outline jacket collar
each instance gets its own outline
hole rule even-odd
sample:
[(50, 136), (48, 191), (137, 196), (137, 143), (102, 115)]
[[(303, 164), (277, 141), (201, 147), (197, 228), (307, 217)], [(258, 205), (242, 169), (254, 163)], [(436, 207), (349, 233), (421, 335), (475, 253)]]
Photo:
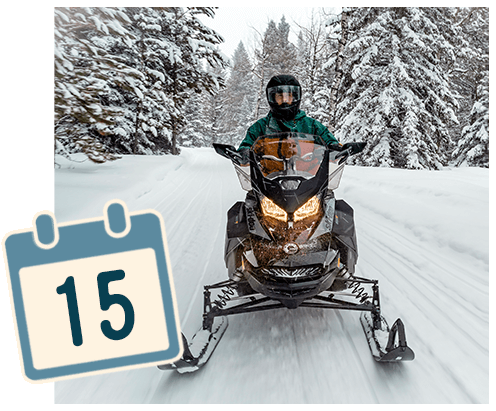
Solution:
[[(299, 120), (302, 118), (306, 117), (306, 112), (300, 109), (296, 116), (295, 116), (294, 120)], [(276, 120), (285, 124), (289, 124), (293, 122), (293, 120), (286, 121), (279, 119)], [(270, 117), (276, 119), (273, 114), (271, 110), (269, 113), (269, 115)]]

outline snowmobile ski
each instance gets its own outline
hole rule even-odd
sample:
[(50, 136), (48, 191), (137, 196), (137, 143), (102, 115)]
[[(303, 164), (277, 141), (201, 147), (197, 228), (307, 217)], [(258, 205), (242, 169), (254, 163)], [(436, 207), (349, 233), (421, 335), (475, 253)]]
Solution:
[(169, 364), (160, 365), (157, 367), (161, 370), (176, 370), (180, 373), (185, 373), (197, 371), (199, 369), (208, 361), (227, 328), (228, 324), (227, 317), (224, 316), (215, 318), (211, 331), (201, 328), (193, 337), (189, 344), (183, 333), (183, 343), (184, 349), (183, 356), (176, 362)]
[(372, 354), (375, 360), (379, 362), (388, 362), (411, 361), (415, 358), (414, 352), (407, 346), (404, 325), (399, 317), (390, 329), (384, 317), (380, 316), (380, 326), (374, 325), (373, 313), (365, 311), (361, 313), (360, 320), (364, 331)]

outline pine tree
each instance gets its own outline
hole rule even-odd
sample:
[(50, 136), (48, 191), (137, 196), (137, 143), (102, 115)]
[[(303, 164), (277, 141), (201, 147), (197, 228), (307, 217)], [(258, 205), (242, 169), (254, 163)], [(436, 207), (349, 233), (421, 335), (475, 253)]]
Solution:
[(301, 25), (296, 49), (297, 55), (294, 63), (296, 67), (295, 74), (303, 88), (301, 108), (310, 116), (320, 121), (324, 124), (328, 122), (329, 108), (330, 82), (332, 78), (331, 70), (328, 65), (323, 64), (330, 59), (330, 49), (324, 23), (320, 17), (313, 14), (307, 27)]
[(55, 8), (55, 94), (55, 148), (57, 153), (66, 154), (73, 150), (82, 151), (92, 161), (101, 162), (118, 158), (118, 156), (108, 152), (98, 140), (100, 133), (98, 126), (107, 126), (113, 124), (115, 116), (122, 114), (122, 109), (106, 106), (101, 102), (101, 95), (109, 92), (107, 79), (122, 69), (122, 61), (107, 54), (105, 46), (94, 39), (110, 34), (117, 34), (127, 41), (132, 40), (132, 35), (124, 27), (130, 22), (121, 8), (102, 8), (98, 9), (86, 8)]
[(463, 128), (461, 139), (458, 142), (457, 148), (453, 151), (453, 157), (457, 166), (462, 165), (484, 167), (489, 168), (489, 73), (485, 72), (478, 90), (477, 96), (470, 115), (470, 124)]
[(324, 67), (334, 67), (334, 75), (332, 79), (332, 83), (329, 87), (328, 110), (328, 114), (326, 123), (329, 130), (333, 133), (335, 132), (336, 114), (336, 108), (338, 97), (339, 86), (341, 82), (343, 74), (343, 61), (345, 57), (345, 49), (348, 39), (349, 33), (348, 20), (350, 9), (348, 8), (343, 8), (340, 15), (331, 14), (330, 18), (326, 22), (326, 26), (330, 27), (329, 40), (331, 42), (335, 42), (337, 45), (335, 52), (330, 54), (332, 55)]
[(241, 143), (244, 138), (249, 127), (251, 126), (252, 122), (251, 120), (253, 112), (253, 107), (252, 103), (247, 95), (245, 95), (241, 103), (239, 110), (237, 125), (234, 135), (232, 143), (237, 146)]
[(347, 41), (343, 66), (344, 75), (339, 88), (336, 115), (336, 134), (341, 141), (365, 140), (369, 143), (362, 154), (356, 157), (356, 163), (363, 165), (396, 167), (414, 169), (438, 169), (448, 162), (451, 141), (449, 133), (449, 126), (458, 121), (454, 113), (457, 102), (450, 86), (447, 69), (455, 61), (455, 48), (450, 42), (459, 33), (447, 14), (449, 10), (437, 8), (363, 8), (351, 10), (348, 23), (353, 37)]
[[(223, 79), (216, 74), (215, 67), (225, 67), (227, 64), (217, 47), (223, 40), (217, 33), (202, 24), (196, 15), (203, 14), (213, 17), (215, 11), (210, 7), (192, 7), (190, 8), (173, 8), (172, 12), (167, 14), (161, 24), (162, 30), (170, 41), (178, 47), (169, 50), (167, 69), (168, 80), (166, 86), (167, 92), (171, 97), (173, 103), (170, 118), (166, 123), (171, 133), (172, 154), (178, 154), (177, 140), (180, 132), (185, 125), (184, 109), (191, 91), (216, 93), (223, 84)], [(213, 69), (204, 69), (204, 62)]]
[(222, 120), (221, 125), (221, 132), (224, 137), (223, 140), (230, 144), (238, 144), (244, 137), (247, 128), (247, 124), (251, 122), (254, 105), (254, 101), (256, 97), (251, 64), (248, 54), (242, 42), (240, 42), (234, 53), (232, 60), (232, 65), (225, 89), (221, 93), (222, 108), (221, 115)]
[(109, 82), (112, 92), (103, 96), (107, 104), (116, 105), (124, 109), (124, 113), (116, 119), (115, 124), (105, 128), (102, 138), (110, 149), (120, 152), (136, 154), (152, 154), (166, 152), (170, 149), (169, 133), (165, 125), (170, 116), (171, 98), (165, 94), (166, 70), (163, 55), (165, 49), (176, 47), (161, 32), (160, 23), (162, 19), (162, 14), (168, 10), (160, 8), (126, 8), (125, 11), (131, 22), (129, 29), (134, 34), (134, 40), (126, 42), (119, 35), (105, 38), (109, 53), (116, 54), (125, 60), (126, 68), (120, 73), (116, 73)]
[(205, 105), (204, 101), (207, 96), (206, 93), (197, 93), (192, 90), (184, 109), (185, 125), (177, 140), (178, 145), (189, 147), (201, 147), (209, 145), (210, 139), (206, 132), (206, 126), (207, 122), (205, 116), (205, 110), (204, 112)]
[(489, 140), (488, 136), (489, 124), (489, 101), (488, 96), (489, 88), (489, 8), (457, 8), (453, 18), (453, 24), (461, 28), (460, 45), (457, 49), (457, 63), (449, 75), (453, 86), (459, 95), (459, 108), (456, 114), (460, 121), (460, 127), (455, 128), (451, 131), (457, 144), (452, 156), (453, 160), (456, 165), (466, 164), (472, 166), (489, 167)]
[[(94, 91), (94, 102), (92, 106), (98, 108), (97, 112), (89, 112), (86, 117), (67, 115), (57, 121), (56, 136), (60, 138), (70, 136), (69, 140), (66, 144), (73, 150), (86, 152), (95, 162), (93, 151), (99, 154), (97, 161), (102, 161), (102, 153), (106, 153), (103, 159), (114, 159), (117, 153), (149, 154), (164, 151), (164, 130), (161, 125), (167, 112), (168, 100), (161, 88), (161, 81), (164, 77), (158, 64), (156, 41), (159, 36), (156, 21), (158, 17), (156, 10), (143, 8), (127, 8), (116, 9), (87, 8), (83, 9), (70, 9), (71, 17), (66, 19), (65, 33), (71, 42), (70, 54), (76, 62), (75, 68), (80, 66), (86, 69), (81, 75), (63, 76), (60, 81), (56, 81), (56, 87), (72, 89), (79, 87), (85, 91), (90, 90)], [(79, 100), (72, 103), (71, 108), (74, 112), (79, 112), (85, 107), (85, 103)], [(88, 149), (93, 145), (99, 149), (92, 151)], [(89, 87), (90, 83), (96, 83), (99, 87)], [(86, 49), (90, 50), (93, 55), (87, 56)], [(79, 22), (84, 17), (84, 26)], [(57, 91), (56, 93), (56, 113), (57, 111)], [(85, 11), (89, 18), (80, 12)], [(79, 24), (83, 28), (77, 30)], [(115, 28), (110, 31), (107, 27)], [(106, 117), (99, 114), (105, 113)], [(116, 15), (120, 20), (116, 21)]]
[[(56, 149), (63, 151), (61, 147), (71, 150), (83, 149), (89, 153), (99, 153), (96, 161), (101, 161), (103, 152), (110, 158), (112, 153), (150, 154), (164, 152), (178, 153), (176, 142), (179, 133), (184, 124), (184, 113), (186, 102), (192, 91), (213, 93), (222, 83), (222, 78), (215, 74), (211, 67), (225, 64), (216, 46), (222, 41), (219, 35), (202, 24), (196, 16), (203, 13), (213, 18), (214, 10), (208, 7), (176, 8), (157, 7), (151, 8), (112, 8), (56, 9), (56, 133), (57, 138)], [(211, 68), (204, 68), (204, 61)]]
[[(203, 115), (205, 119), (205, 123), (203, 126), (206, 138), (206, 145), (210, 147), (213, 142), (223, 143), (223, 131), (224, 113), (223, 109), (224, 93), (225, 88), (221, 88), (217, 93), (203, 93)], [(225, 78), (227, 77), (226, 70), (219, 66), (212, 69), (218, 77)]]
[(285, 16), (283, 15), (278, 25), (275, 34), (276, 43), (272, 58), (269, 60), (276, 74), (295, 74), (296, 63), (296, 48), (289, 40), (290, 26), (286, 21)]
[(265, 99), (265, 87), (268, 81), (275, 73), (270, 60), (271, 56), (274, 51), (277, 44), (277, 28), (274, 21), (270, 20), (267, 28), (263, 35), (259, 33), (258, 43), (254, 52), (255, 63), (253, 69), (253, 73), (255, 77), (257, 93), (253, 120), (257, 120), (264, 115), (268, 109), (268, 105)]
[[(150, 149), (151, 154), (169, 146), (168, 138), (169, 134), (165, 124), (171, 118), (169, 113), (172, 106), (172, 100), (166, 93), (167, 67), (164, 63), (164, 54), (165, 50), (177, 47), (162, 34), (161, 25), (164, 13), (170, 13), (170, 8), (165, 9), (140, 8), (133, 16), (137, 41), (135, 45), (137, 53), (135, 58), (137, 69), (142, 75), (139, 93), (137, 83), (134, 84), (136, 95), (134, 99), (136, 103), (135, 112), (135, 122), (132, 149), (133, 154)], [(142, 145), (141, 150), (138, 145)]]
[(265, 115), (269, 107), (265, 99), (265, 87), (272, 76), (282, 74), (296, 74), (298, 70), (295, 62), (297, 54), (296, 48), (289, 40), (290, 25), (286, 21), (284, 15), (278, 25), (272, 20), (270, 20), (264, 34), (259, 36), (258, 44), (255, 50), (255, 62), (253, 72), (256, 78), (256, 82), (258, 91), (256, 101), (254, 114), (255, 120)]

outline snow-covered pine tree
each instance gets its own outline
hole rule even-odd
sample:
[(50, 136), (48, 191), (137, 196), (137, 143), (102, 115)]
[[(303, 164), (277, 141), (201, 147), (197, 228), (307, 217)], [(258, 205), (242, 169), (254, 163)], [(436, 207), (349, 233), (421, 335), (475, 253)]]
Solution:
[[(206, 146), (210, 147), (214, 141), (220, 143), (225, 142), (222, 140), (223, 108), (223, 100), (224, 88), (220, 88), (219, 92), (213, 93), (202, 93), (202, 115), (204, 119), (203, 129), (206, 137), (204, 139)], [(220, 66), (212, 68), (218, 77), (227, 78), (226, 70)]]
[[(167, 66), (164, 62), (167, 49), (173, 49), (177, 46), (162, 34), (161, 25), (164, 13), (169, 13), (171, 8), (146, 9), (155, 11), (134, 17), (141, 32), (137, 44), (139, 52), (139, 62), (140, 70), (144, 75), (144, 93), (139, 98), (136, 113), (136, 133), (140, 132), (145, 137), (151, 134), (152, 139), (156, 141), (156, 145), (165, 151), (171, 147), (171, 134), (166, 125), (170, 117), (170, 112), (173, 106), (172, 97), (166, 94), (167, 72)], [(157, 139), (160, 134), (161, 139)]]
[(283, 15), (278, 26), (273, 20), (270, 20), (266, 29), (263, 35), (259, 34), (258, 43), (255, 47), (254, 56), (255, 63), (253, 69), (253, 73), (256, 78), (257, 90), (258, 90), (255, 107), (254, 116), (254, 121), (267, 114), (269, 107), (265, 98), (265, 87), (271, 77), (280, 74), (297, 74), (297, 68), (295, 63), (296, 59), (296, 48), (289, 40), (289, 34), (290, 26)]
[(489, 8), (457, 8), (454, 17), (453, 23), (461, 29), (462, 35), (459, 41), (461, 45), (457, 50), (457, 58), (456, 65), (451, 72), (452, 83), (459, 96), (459, 109), (456, 114), (460, 122), (460, 127), (453, 129), (452, 133), (457, 144), (452, 156), (454, 164), (485, 167), (489, 167), (489, 100), (488, 96), (489, 90)]
[(276, 74), (289, 74), (296, 75), (296, 48), (289, 40), (290, 26), (287, 22), (284, 15), (283, 15), (275, 33), (276, 37), (276, 46), (269, 61)]
[(251, 120), (253, 115), (253, 103), (246, 94), (241, 103), (238, 116), (237, 127), (233, 135), (232, 144), (237, 146), (241, 143), (245, 136), (248, 129), (253, 123)]
[(313, 13), (307, 26), (299, 26), (300, 30), (296, 47), (297, 55), (294, 63), (296, 68), (295, 75), (302, 86), (303, 91), (301, 107), (310, 116), (326, 124), (329, 116), (329, 105), (330, 83), (332, 76), (329, 67), (325, 67), (324, 63), (330, 59), (330, 48), (328, 42), (324, 23), (322, 19), (323, 15), (317, 15)]
[(227, 143), (232, 144), (238, 144), (244, 137), (248, 124), (252, 119), (252, 114), (256, 97), (256, 87), (254, 82), (251, 64), (248, 54), (243, 43), (240, 42), (233, 55), (229, 76), (226, 82), (226, 88), (221, 92), (222, 112), (221, 110), (220, 138)]
[[(146, 154), (171, 151), (177, 153), (175, 139), (182, 125), (184, 104), (191, 90), (213, 92), (221, 83), (222, 79), (211, 70), (202, 69), (203, 61), (211, 65), (226, 65), (216, 47), (222, 40), (217, 34), (202, 24), (195, 16), (202, 13), (213, 17), (213, 8), (156, 8), (122, 8), (118, 9), (92, 8), (77, 9), (71, 8), (56, 10), (56, 60), (56, 135), (59, 141), (58, 148), (63, 145), (72, 149), (83, 149), (95, 157), (95, 161), (102, 161), (109, 158), (111, 152)], [(77, 146), (78, 137), (85, 137)]]
[(166, 67), (163, 63), (164, 59), (164, 50), (175, 46), (161, 32), (161, 26), (162, 14), (168, 10), (163, 8), (127, 8), (123, 10), (128, 16), (131, 23), (129, 29), (134, 35), (134, 41), (125, 41), (122, 37), (114, 36), (101, 39), (107, 44), (108, 52), (119, 56), (125, 61), (126, 67), (111, 78), (110, 83), (111, 92), (100, 97), (109, 105), (115, 105), (123, 109), (123, 114), (117, 117), (114, 124), (104, 129), (102, 139), (111, 150), (123, 153), (142, 154), (164, 153), (170, 150), (169, 131), (165, 126), (166, 122), (170, 117), (171, 98), (165, 94), (166, 72)]
[(209, 120), (205, 118), (205, 104), (204, 100), (208, 97), (206, 93), (198, 93), (191, 91), (187, 103), (184, 108), (185, 125), (182, 131), (178, 136), (177, 141), (178, 146), (193, 147), (198, 147), (207, 146), (210, 139), (205, 130)]
[[(148, 154), (168, 151), (167, 130), (162, 126), (168, 114), (167, 105), (170, 100), (163, 92), (164, 69), (160, 65), (160, 47), (165, 48), (158, 29), (157, 20), (159, 16), (156, 10), (148, 8), (122, 8), (117, 10), (120, 21), (111, 20), (116, 16), (116, 9), (86, 8), (84, 9), (69, 9), (74, 15), (70, 23), (85, 16), (80, 11), (84, 11), (92, 18), (86, 18), (87, 23), (84, 27), (84, 41), (72, 41), (71, 56), (84, 57), (86, 70), (81, 80), (76, 77), (64, 77), (69, 89), (79, 85), (86, 91), (91, 90), (95, 91), (95, 101), (101, 112), (110, 114), (103, 118), (92, 113), (86, 118), (65, 116), (57, 125), (56, 136), (67, 134), (80, 136), (81, 141), (71, 145), (74, 150), (87, 152), (92, 145), (98, 148), (92, 151), (92, 160), (98, 152), (98, 160), (111, 158), (118, 153)], [(76, 101), (74, 105), (75, 112), (85, 105), (80, 101)], [(98, 82), (99, 88), (87, 86), (96, 78)], [(90, 49), (94, 55), (86, 57), (84, 47)], [(114, 30), (108, 30), (105, 26), (114, 27)], [(77, 30), (74, 35), (81, 37)]]
[(270, 58), (277, 44), (277, 27), (274, 21), (270, 20), (267, 28), (263, 34), (257, 32), (258, 36), (254, 52), (254, 59), (253, 72), (257, 91), (255, 103), (254, 116), (253, 120), (255, 121), (264, 116), (268, 109), (268, 105), (265, 99), (265, 87), (268, 81), (274, 74), (274, 72), (269, 61)]
[(330, 53), (330, 57), (323, 67), (328, 69), (332, 67), (334, 71), (330, 84), (328, 87), (329, 90), (327, 102), (327, 120), (325, 123), (330, 131), (333, 133), (335, 132), (336, 114), (336, 109), (339, 87), (342, 79), (343, 71), (342, 67), (344, 58), (345, 47), (347, 43), (349, 30), (348, 24), (349, 8), (346, 7), (342, 9), (340, 14), (333, 14), (327, 15), (326, 25), (329, 29), (328, 42), (333, 44), (335, 51)]
[[(179, 145), (190, 147), (211, 147), (213, 142), (224, 142), (222, 138), (221, 128), (223, 119), (222, 110), (222, 105), (223, 93), (226, 87), (222, 87), (214, 93), (199, 93), (192, 91), (184, 110), (185, 114), (185, 126), (178, 139)], [(226, 78), (225, 70), (221, 67), (217, 67), (213, 69), (220, 78)]]
[[(167, 93), (172, 98), (172, 108), (169, 120), (165, 122), (171, 133), (172, 154), (178, 154), (177, 140), (180, 132), (185, 125), (184, 110), (191, 91), (216, 93), (223, 84), (223, 80), (213, 68), (218, 67), (225, 67), (228, 63), (217, 47), (223, 40), (217, 33), (204, 25), (196, 16), (203, 13), (213, 18), (215, 9), (211, 7), (190, 7), (186, 8), (176, 7), (169, 12), (164, 14), (161, 24), (162, 31), (175, 47), (167, 49), (168, 56), (165, 61), (167, 77), (165, 88)], [(205, 69), (205, 63), (213, 69)]]
[[(212, 8), (172, 8), (156, 7), (154, 8), (127, 8), (126, 10), (133, 22), (133, 30), (137, 40), (126, 45), (120, 42), (122, 47), (120, 51), (126, 58), (133, 71), (142, 74), (130, 86), (121, 81), (121, 103), (127, 106), (126, 115), (120, 118), (121, 122), (112, 130), (121, 133), (120, 141), (128, 152), (148, 154), (159, 152), (167, 152), (178, 153), (179, 133), (187, 124), (186, 117), (188, 113), (186, 103), (190, 97), (202, 91), (214, 92), (222, 79), (207, 67), (224, 63), (220, 55), (213, 47), (222, 40), (217, 34), (203, 25), (195, 16), (203, 13), (213, 16)], [(202, 131), (192, 133), (191, 127), (188, 134), (197, 141)], [(181, 143), (186, 142), (183, 136)]]
[(458, 35), (458, 29), (453, 24), (447, 10), (440, 8), (356, 8), (351, 9), (348, 22), (351, 35), (346, 45), (343, 66), (344, 75), (339, 88), (336, 115), (336, 134), (342, 142), (353, 140), (366, 140), (368, 144), (363, 153), (355, 158), (356, 163), (361, 165), (394, 167), (414, 169), (440, 169), (448, 160), (451, 141), (448, 129), (451, 124), (457, 122), (454, 112), (457, 102), (450, 86), (447, 69), (455, 60), (455, 51), (451, 41)]
[(456, 165), (484, 167), (489, 168), (489, 73), (487, 70), (482, 78), (472, 110), (470, 114), (470, 123), (463, 129), (461, 138), (458, 142), (457, 147), (452, 154)]
[(110, 92), (107, 81), (111, 75), (122, 68), (122, 60), (108, 55), (105, 45), (98, 41), (94, 41), (97, 37), (115, 34), (129, 42), (132, 38), (132, 34), (124, 28), (130, 22), (122, 8), (66, 8), (54, 8), (55, 34), (54, 38), (55, 64), (55, 78), (54, 87), (55, 107), (55, 149), (57, 153), (67, 154), (75, 150), (82, 152), (93, 162), (102, 162), (119, 158), (114, 154), (110, 153), (98, 139), (100, 135), (98, 126), (105, 127), (114, 123), (114, 117), (123, 113), (121, 108), (103, 105), (100, 96)]
[(306, 37), (307, 37), (306, 30), (308, 30), (304, 27), (299, 26), (299, 31), (297, 39), (296, 50), (295, 72), (297, 77), (302, 85), (307, 83), (307, 70), (309, 65), (310, 57), (309, 48)]

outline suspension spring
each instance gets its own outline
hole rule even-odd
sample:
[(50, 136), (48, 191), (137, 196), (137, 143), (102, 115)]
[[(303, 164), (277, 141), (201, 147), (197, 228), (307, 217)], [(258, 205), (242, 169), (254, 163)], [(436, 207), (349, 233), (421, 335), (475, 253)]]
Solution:
[(365, 291), (365, 288), (361, 285), (362, 283), (358, 280), (356, 280), (354, 276), (350, 274), (350, 277), (348, 281), (351, 281), (348, 286), (348, 288), (354, 296), (356, 298), (360, 300), (360, 303), (364, 303), (372, 297)]
[(227, 305), (227, 304), (235, 294), (235, 289), (230, 285), (225, 285), (221, 290), (216, 300), (212, 302), (215, 305), (219, 308), (221, 308)]

